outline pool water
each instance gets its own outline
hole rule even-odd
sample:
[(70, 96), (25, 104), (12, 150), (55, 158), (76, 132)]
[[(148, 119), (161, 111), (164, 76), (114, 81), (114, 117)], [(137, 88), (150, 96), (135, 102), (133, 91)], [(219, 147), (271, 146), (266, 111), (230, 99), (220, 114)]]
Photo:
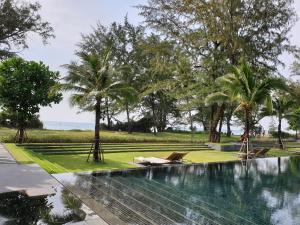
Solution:
[(115, 172), (110, 172), (67, 174), (60, 174), (55, 177), (74, 193), (87, 200), (85, 204), (96, 211), (101, 217), (101, 210), (97, 212), (97, 206), (101, 206), (124, 224), (139, 224), (143, 225), (154, 224), (175, 224), (188, 225), (192, 224), (211, 225), (219, 224), (224, 225), (234, 224), (241, 225), (300, 225), (300, 158), (295, 156), (290, 158), (275, 158), (251, 160), (247, 162), (238, 162), (171, 166), (130, 170)]
[(66, 224), (76, 224), (86, 218), (86, 210), (83, 205), (80, 199), (77, 198), (71, 193), (66, 189), (61, 186), (57, 186), (54, 194), (46, 196), (40, 196), (30, 197), (23, 193), (19, 192), (14, 192), (4, 193), (0, 194), (0, 225), (31, 225), (35, 224), (44, 225), (50, 225), (55, 224), (59, 225)]

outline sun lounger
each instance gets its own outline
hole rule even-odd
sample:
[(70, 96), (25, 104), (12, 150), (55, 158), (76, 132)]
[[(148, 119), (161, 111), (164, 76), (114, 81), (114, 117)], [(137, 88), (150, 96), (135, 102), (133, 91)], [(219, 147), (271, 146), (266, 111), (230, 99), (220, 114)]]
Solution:
[(255, 153), (255, 157), (265, 157), (268, 152), (269, 152), (270, 148), (259, 148), (255, 149), (252, 150), (257, 151), (253, 153)]
[(139, 164), (148, 165), (159, 165), (171, 163), (171, 161), (169, 160), (164, 159), (160, 158), (152, 157), (136, 157), (135, 156), (134, 161), (138, 161)]
[(134, 157), (134, 158), (133, 162), (138, 161), (139, 164), (146, 165), (158, 165), (176, 163), (180, 163), (183, 161), (183, 157), (189, 153), (187, 152), (174, 152), (169, 155), (169, 156), (165, 158), (149, 157)]
[(270, 149), (271, 148), (257, 148), (259, 147), (252, 149), (248, 154), (244, 152), (240, 152), (238, 153), (238, 157), (242, 159), (252, 159), (257, 157), (260, 158), (265, 157), (267, 153)]
[(166, 158), (164, 159), (169, 160), (171, 161), (174, 162), (182, 161), (184, 156), (185, 156), (189, 153), (187, 152), (173, 152)]
[(255, 156), (255, 154), (251, 152), (247, 153), (249, 154), (243, 152), (239, 152), (238, 155), (239, 158), (242, 159), (253, 159)]

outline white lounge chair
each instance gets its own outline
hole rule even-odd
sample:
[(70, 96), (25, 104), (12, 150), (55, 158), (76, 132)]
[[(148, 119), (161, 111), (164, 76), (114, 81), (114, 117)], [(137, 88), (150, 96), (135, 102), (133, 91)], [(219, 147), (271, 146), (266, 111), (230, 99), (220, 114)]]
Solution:
[(187, 152), (174, 152), (169, 155), (169, 156), (165, 158), (149, 157), (134, 157), (133, 162), (138, 161), (139, 164), (146, 165), (158, 165), (176, 163), (180, 163), (183, 161), (183, 157), (187, 154), (189, 153)]

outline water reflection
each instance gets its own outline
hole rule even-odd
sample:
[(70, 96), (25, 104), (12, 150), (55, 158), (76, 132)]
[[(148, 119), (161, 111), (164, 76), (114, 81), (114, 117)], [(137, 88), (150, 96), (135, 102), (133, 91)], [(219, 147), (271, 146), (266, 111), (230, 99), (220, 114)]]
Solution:
[(56, 194), (49, 196), (28, 197), (27, 195), (19, 192), (12, 192), (8, 193), (0, 194), (0, 225), (26, 225), (43, 224), (47, 225), (58, 224), (71, 224), (74, 222), (82, 221), (86, 218), (86, 213), (81, 209), (82, 205), (81, 201), (73, 196), (70, 192), (65, 189), (61, 187), (57, 187)]
[[(243, 164), (239, 162), (235, 163), (188, 165), (157, 168), (106, 173), (78, 174), (58, 175), (58, 179), (67, 184), (78, 188), (97, 201), (120, 218), (125, 218), (127, 223), (131, 222), (122, 211), (125, 205), (131, 208), (140, 203), (136, 210), (146, 219), (151, 220), (150, 210), (154, 214), (158, 211), (166, 218), (171, 219), (180, 224), (224, 224), (295, 225), (300, 225), (300, 157), (291, 158), (277, 158), (253, 160)], [(119, 204), (113, 204), (113, 199), (118, 199)]]

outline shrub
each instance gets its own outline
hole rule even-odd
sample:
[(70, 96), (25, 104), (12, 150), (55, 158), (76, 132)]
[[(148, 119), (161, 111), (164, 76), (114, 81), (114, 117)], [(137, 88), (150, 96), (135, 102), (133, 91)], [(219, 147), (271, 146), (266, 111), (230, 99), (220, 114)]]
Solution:
[[(293, 135), (287, 132), (283, 132), (282, 130), (281, 135), (281, 137), (284, 138), (288, 138), (293, 137)], [(278, 132), (276, 131), (270, 131), (271, 136), (274, 138), (278, 138)]]

